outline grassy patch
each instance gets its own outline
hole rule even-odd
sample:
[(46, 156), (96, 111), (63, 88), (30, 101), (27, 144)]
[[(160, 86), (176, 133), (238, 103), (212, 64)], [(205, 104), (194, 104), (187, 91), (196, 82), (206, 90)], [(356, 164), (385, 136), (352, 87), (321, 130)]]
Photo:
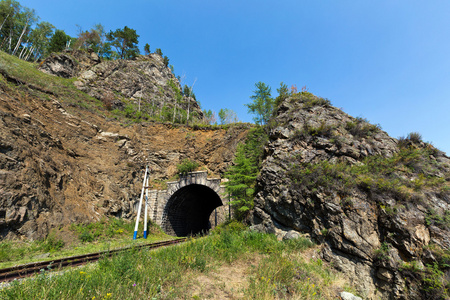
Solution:
[(73, 83), (76, 79), (67, 79), (55, 76), (49, 75), (38, 70), (36, 64), (24, 61), (0, 51), (0, 72), (10, 84), (15, 86), (14, 90), (20, 93), (26, 92), (32, 94), (43, 101), (56, 100), (66, 104), (70, 107), (82, 108), (94, 112), (104, 112), (104, 105), (101, 101), (87, 95), (76, 88)]
[[(0, 244), (0, 267), (5, 267), (37, 261), (51, 260), (57, 258), (107, 250), (120, 247), (126, 247), (132, 245), (168, 239), (171, 237), (165, 235), (156, 225), (150, 225), (148, 229), (149, 236), (146, 240), (142, 239), (132, 240), (134, 229), (134, 223), (126, 220), (113, 218), (109, 219), (104, 218), (98, 222), (86, 224), (71, 225), (67, 234), (73, 237), (71, 242), (64, 242), (61, 237), (62, 233), (56, 230), (52, 231), (45, 240), (29, 242), (11, 241), (2, 241)], [(144, 224), (140, 224), (141, 229)]]
[[(36, 280), (28, 280), (25, 284), (15, 283), (10, 287), (0, 291), (0, 298), (13, 299), (109, 299), (176, 299), (203, 298), (201, 294), (191, 293), (190, 286), (198, 285), (198, 279), (213, 272), (220, 272), (221, 265), (231, 266), (238, 264), (246, 264), (259, 257), (257, 266), (247, 268), (246, 282), (242, 290), (244, 299), (273, 299), (274, 297), (304, 299), (335, 299), (336, 293), (330, 292), (343, 289), (339, 286), (335, 286), (335, 282), (340, 281), (332, 271), (319, 260), (306, 260), (301, 258), (301, 253), (306, 248), (310, 248), (312, 244), (303, 240), (292, 242), (278, 242), (274, 236), (242, 230), (234, 225), (232, 230), (222, 228), (221, 232), (174, 247), (170, 247), (153, 251), (142, 251), (132, 250), (109, 259), (103, 259), (96, 265), (87, 266), (69, 271), (60, 276), (49, 277), (46, 271), (38, 275)], [(218, 285), (218, 289), (225, 288)]]

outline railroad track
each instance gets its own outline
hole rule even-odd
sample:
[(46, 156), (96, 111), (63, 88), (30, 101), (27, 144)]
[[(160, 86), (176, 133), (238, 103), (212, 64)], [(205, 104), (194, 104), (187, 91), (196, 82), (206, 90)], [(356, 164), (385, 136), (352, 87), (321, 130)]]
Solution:
[(100, 258), (109, 257), (115, 254), (133, 249), (152, 249), (184, 242), (188, 239), (186, 238), (178, 239), (147, 244), (130, 247), (92, 253), (81, 255), (62, 258), (49, 261), (37, 262), (0, 269), (0, 282), (6, 282), (31, 276), (43, 269), (46, 270), (58, 270), (67, 267), (73, 267), (82, 265), (91, 262), (98, 261)]

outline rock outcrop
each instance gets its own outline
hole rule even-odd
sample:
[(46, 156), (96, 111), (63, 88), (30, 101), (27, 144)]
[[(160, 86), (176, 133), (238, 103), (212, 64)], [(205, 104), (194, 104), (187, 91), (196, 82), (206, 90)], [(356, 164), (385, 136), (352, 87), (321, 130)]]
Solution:
[(78, 76), (82, 72), (101, 62), (99, 56), (91, 50), (87, 51), (76, 50), (78, 51), (66, 51), (63, 53), (55, 53), (51, 55), (47, 58), (40, 64), (39, 69), (43, 72), (52, 75), (65, 78), (70, 78)]
[(169, 68), (165, 66), (163, 58), (158, 54), (142, 55), (133, 60), (101, 60), (94, 51), (75, 50), (52, 54), (40, 64), (39, 69), (48, 74), (66, 78), (76, 77), (75, 86), (89, 95), (101, 101), (110, 109), (124, 110), (129, 103), (139, 107), (141, 111), (153, 116), (157, 115), (161, 119), (172, 120), (173, 110), (189, 111), (190, 119), (201, 119), (203, 113), (199, 105), (193, 97), (187, 97), (181, 93), (181, 87), (179, 81)]
[[(377, 126), (367, 123), (364, 119), (354, 118), (331, 106), (328, 101), (304, 92), (287, 99), (280, 105), (270, 137), (258, 182), (254, 211), (252, 217), (253, 227), (262, 231), (275, 232), (279, 235), (292, 235), (292, 230), (308, 234), (322, 246), (322, 258), (349, 276), (358, 287), (361, 295), (368, 299), (418, 299), (422, 297), (439, 298), (449, 279), (450, 219), (450, 160), (444, 153), (417, 139), (409, 138), (398, 141), (390, 137)], [(433, 277), (426, 265), (436, 266), (442, 276), (440, 286), (429, 287), (424, 279)]]

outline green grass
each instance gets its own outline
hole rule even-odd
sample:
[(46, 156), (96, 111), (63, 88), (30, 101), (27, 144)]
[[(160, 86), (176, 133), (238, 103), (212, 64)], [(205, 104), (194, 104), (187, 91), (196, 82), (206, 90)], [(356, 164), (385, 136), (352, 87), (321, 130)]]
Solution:
[[(273, 299), (274, 297), (304, 299), (335, 299), (337, 290), (344, 288), (335, 283), (343, 280), (319, 259), (309, 260), (301, 257), (302, 253), (314, 246), (310, 241), (303, 239), (284, 242), (277, 241), (275, 236), (242, 230), (236, 225), (233, 229), (225, 228), (219, 229), (220, 233), (214, 233), (206, 237), (190, 241), (182, 245), (150, 251), (131, 250), (126, 253), (102, 260), (97, 264), (71, 270), (59, 276), (49, 276), (47, 270), (43, 270), (35, 279), (24, 282), (14, 282), (12, 286), (0, 291), (0, 299), (177, 299), (203, 299), (205, 295), (191, 289), (199, 284), (198, 279), (220, 271), (221, 266), (247, 265), (246, 283), (240, 291), (245, 299)], [(259, 260), (255, 267), (255, 259)]]
[[(173, 238), (162, 232), (159, 228), (154, 225), (150, 225), (148, 231), (148, 238), (144, 240), (139, 234), (137, 240), (132, 240), (134, 229), (134, 222), (113, 218), (108, 219), (104, 218), (98, 222), (86, 224), (71, 225), (65, 234), (73, 237), (71, 243), (66, 243), (60, 238), (61, 232), (55, 230), (50, 233), (47, 238), (41, 241), (26, 242), (14, 241), (2, 241), (0, 244), (0, 266), (1, 268), (38, 261), (48, 261), (54, 259), (82, 254), (102, 251), (165, 240)], [(140, 224), (141, 232), (144, 224)]]
[(9, 85), (11, 88), (14, 84), (14, 91), (21, 93), (27, 92), (44, 101), (49, 101), (54, 99), (66, 104), (70, 107), (81, 108), (89, 110), (93, 112), (104, 113), (103, 103), (99, 100), (89, 96), (76, 88), (73, 83), (77, 78), (67, 79), (46, 74), (38, 70), (38, 65), (33, 63), (27, 62), (19, 59), (4, 52), (0, 51), (0, 73), (1, 73), (13, 79)]

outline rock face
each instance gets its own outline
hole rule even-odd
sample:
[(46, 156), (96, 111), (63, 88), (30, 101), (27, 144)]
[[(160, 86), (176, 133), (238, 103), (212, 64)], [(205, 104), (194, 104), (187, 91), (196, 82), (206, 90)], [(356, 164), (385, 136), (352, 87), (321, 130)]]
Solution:
[[(350, 277), (359, 288), (359, 293), (368, 299), (418, 299), (443, 293), (441, 288), (426, 292), (418, 279), (428, 275), (426, 270), (411, 273), (411, 265), (422, 266), (439, 262), (436, 252), (448, 251), (450, 247), (450, 183), (450, 159), (443, 153), (419, 140), (404, 139), (399, 142), (363, 119), (356, 119), (331, 106), (327, 100), (316, 97), (308, 93), (300, 93), (280, 104), (275, 122), (277, 126), (271, 130), (265, 158), (259, 178), (252, 221), (254, 227), (270, 232), (295, 230), (309, 235), (322, 245), (322, 257)], [(440, 265), (443, 273), (450, 273), (445, 265)]]
[(78, 50), (76, 51), (69, 51), (59, 54), (53, 54), (41, 63), (40, 70), (48, 74), (66, 78), (78, 77), (75, 84), (79, 89), (91, 96), (102, 101), (110, 109), (117, 109), (124, 110), (129, 103), (139, 106), (142, 111), (152, 116), (157, 115), (163, 119), (172, 120), (173, 111), (180, 108), (190, 114), (190, 119), (199, 119), (203, 116), (203, 112), (194, 98), (185, 96), (179, 93), (181, 89), (180, 83), (169, 68), (165, 66), (163, 58), (157, 54), (152, 54), (139, 56), (134, 60), (125, 60), (101, 61), (95, 52)]
[(6, 112), (3, 109), (17, 100), (1, 94), (0, 99), (0, 123), (2, 128), (0, 135), (0, 236), (5, 237), (22, 236), (32, 240), (45, 237), (51, 228), (60, 228), (73, 223), (98, 221), (102, 216), (114, 216), (131, 219), (135, 214), (133, 206), (138, 199), (142, 182), (143, 170), (148, 163), (151, 169), (150, 179), (155, 184), (172, 178), (178, 172), (176, 167), (185, 157), (197, 161), (212, 174), (220, 175), (232, 161), (236, 145), (245, 138), (247, 128), (233, 127), (227, 130), (205, 131), (191, 129), (186, 127), (172, 128), (168, 125), (158, 124), (138, 124), (126, 127), (113, 122), (106, 122), (85, 112), (86, 116), (81, 117), (68, 113), (59, 102), (48, 103), (41, 107), (35, 106), (30, 102), (22, 101), (23, 107), (18, 107)]
[(101, 62), (97, 54), (91, 50), (89, 51), (72, 51), (61, 53), (52, 54), (46, 59), (42, 62), (39, 68), (42, 72), (53, 75), (65, 78), (69, 78), (77, 76), (80, 72), (84, 71), (97, 64)]

